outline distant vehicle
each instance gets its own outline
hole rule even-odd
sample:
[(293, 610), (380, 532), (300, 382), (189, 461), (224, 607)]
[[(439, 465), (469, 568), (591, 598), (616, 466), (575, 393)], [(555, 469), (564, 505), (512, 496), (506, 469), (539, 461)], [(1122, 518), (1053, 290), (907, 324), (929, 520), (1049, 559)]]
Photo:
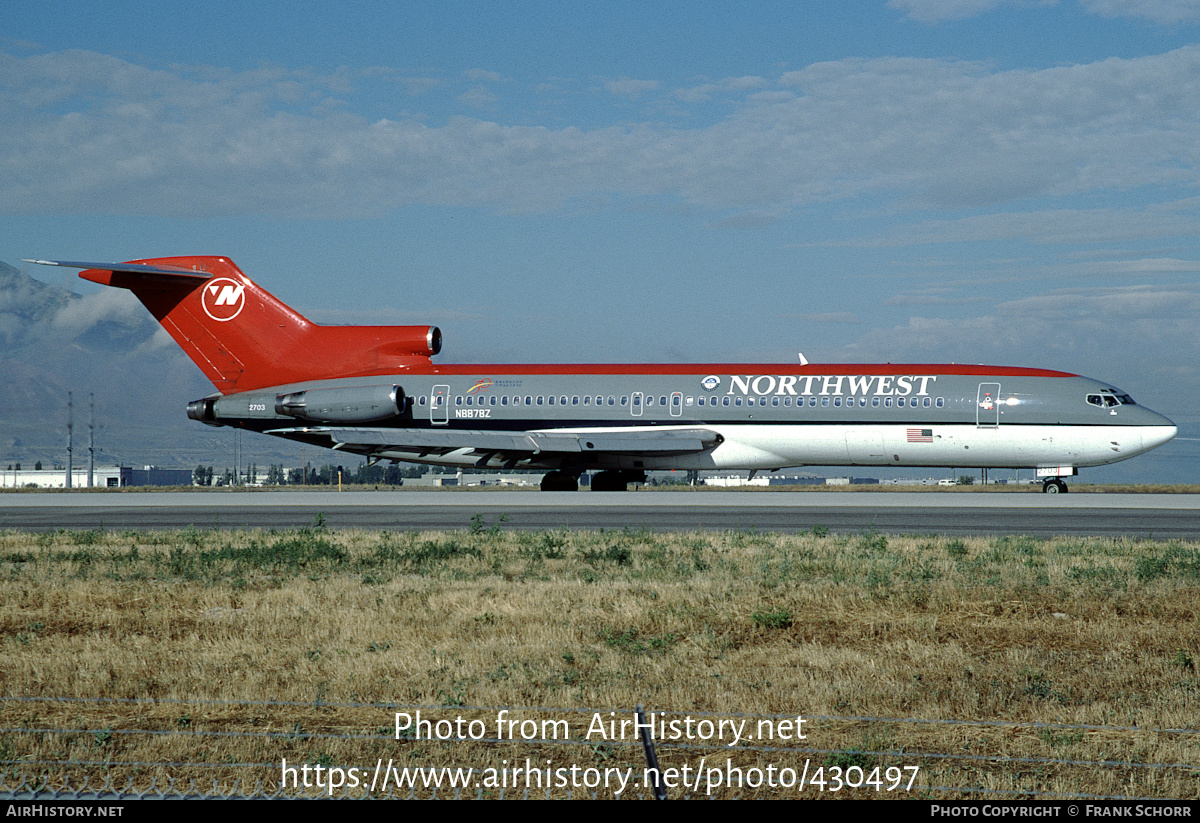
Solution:
[(646, 470), (773, 470), (808, 465), (1035, 468), (1046, 492), (1067, 492), (1063, 479), (1080, 468), (1124, 461), (1173, 439), (1177, 426), (1111, 385), (1061, 371), (952, 364), (790, 365), (741, 364), (447, 365), (432, 361), (442, 348), (442, 333), (434, 326), (323, 326), (312, 323), (252, 282), (227, 257), (199, 256), (152, 259), (113, 264), (37, 260), (28, 262), (85, 269), (83, 279), (132, 290), (219, 390), (188, 405), (189, 417), (213, 426), (227, 425), (379, 459), (462, 467), (544, 469), (543, 490), (577, 490), (580, 473), (593, 470), (592, 490), (619, 490), (645, 479)]

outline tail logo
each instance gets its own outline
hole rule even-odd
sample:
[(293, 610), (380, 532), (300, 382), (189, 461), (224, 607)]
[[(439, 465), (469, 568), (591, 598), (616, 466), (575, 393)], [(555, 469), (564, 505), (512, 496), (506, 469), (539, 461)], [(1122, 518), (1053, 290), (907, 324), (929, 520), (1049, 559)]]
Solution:
[(225, 322), (236, 318), (245, 305), (245, 285), (227, 277), (221, 277), (208, 281), (203, 287), (201, 299), (204, 310), (209, 317), (216, 321)]

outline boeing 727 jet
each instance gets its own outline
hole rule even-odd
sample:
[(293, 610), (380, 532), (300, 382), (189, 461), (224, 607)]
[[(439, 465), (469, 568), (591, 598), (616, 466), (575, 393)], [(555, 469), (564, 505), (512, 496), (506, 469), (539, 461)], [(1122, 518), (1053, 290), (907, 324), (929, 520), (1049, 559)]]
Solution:
[(188, 405), (188, 417), (212, 426), (232, 426), (364, 456), (370, 461), (389, 460), (461, 467), (545, 470), (543, 490), (576, 490), (581, 473), (593, 471), (592, 490), (622, 490), (652, 470), (769, 470), (808, 465), (1011, 468), (1035, 468), (1046, 492), (1066, 492), (1064, 479), (1084, 467), (1118, 463), (1173, 439), (1177, 426), (1111, 385), (1081, 376), (1043, 369), (941, 364), (446, 365), (432, 361), (442, 348), (441, 332), (434, 326), (325, 326), (312, 323), (255, 284), (225, 257), (193, 256), (141, 260), (115, 264), (36, 260), (31, 262), (84, 269), (82, 279), (131, 290), (218, 389)]

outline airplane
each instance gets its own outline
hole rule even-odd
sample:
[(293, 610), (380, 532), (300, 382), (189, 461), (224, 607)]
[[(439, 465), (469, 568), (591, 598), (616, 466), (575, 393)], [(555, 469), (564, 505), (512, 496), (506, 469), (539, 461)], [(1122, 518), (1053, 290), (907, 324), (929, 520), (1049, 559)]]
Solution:
[(748, 470), (752, 473), (808, 465), (1035, 469), (1046, 493), (1064, 493), (1079, 468), (1115, 463), (1156, 448), (1176, 436), (1176, 425), (1109, 384), (1056, 370), (956, 364), (809, 364), (728, 364), (450, 365), (433, 362), (443, 345), (436, 326), (323, 326), (311, 322), (248, 279), (230, 259), (217, 256), (185, 256), (106, 263), (30, 260), (24, 262), (79, 268), (85, 280), (131, 290), (218, 389), (187, 406), (188, 417), (209, 425), (235, 427), (364, 456), (370, 464), (386, 460), (459, 467), (545, 470), (543, 491), (576, 491), (583, 472), (592, 472), (592, 491), (616, 491), (645, 480), (650, 470)]

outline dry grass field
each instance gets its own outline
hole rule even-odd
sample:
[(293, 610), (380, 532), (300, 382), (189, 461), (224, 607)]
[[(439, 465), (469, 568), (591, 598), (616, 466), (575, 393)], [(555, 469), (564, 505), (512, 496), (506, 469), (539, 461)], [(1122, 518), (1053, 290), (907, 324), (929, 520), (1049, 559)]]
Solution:
[[(639, 703), (668, 723), (657, 743), (658, 762), (691, 785), (669, 789), (671, 797), (1200, 798), (1200, 678), (1200, 546), (1180, 542), (830, 534), (819, 526), (807, 534), (510, 531), (478, 518), (460, 533), (329, 532), (319, 525), (291, 532), (0, 532), (0, 787), (107, 785), (137, 790), (318, 795), (320, 790), (280, 786), (282, 765), (365, 770), (336, 796), (365, 796), (375, 766), (475, 768), (466, 797), (522, 797), (532, 776), (512, 767), (542, 769), (528, 796), (613, 796), (613, 784), (578, 788), (578, 782), (635, 769), (626, 797), (646, 797), (643, 754), (630, 732), (600, 735), (594, 723), (628, 720)], [(396, 713), (416, 716), (432, 723), (396, 733)], [(374, 794), (429, 796), (430, 790), (389, 787)], [(714, 785), (733, 770), (752, 786)], [(460, 721), (464, 740), (438, 740)]]

